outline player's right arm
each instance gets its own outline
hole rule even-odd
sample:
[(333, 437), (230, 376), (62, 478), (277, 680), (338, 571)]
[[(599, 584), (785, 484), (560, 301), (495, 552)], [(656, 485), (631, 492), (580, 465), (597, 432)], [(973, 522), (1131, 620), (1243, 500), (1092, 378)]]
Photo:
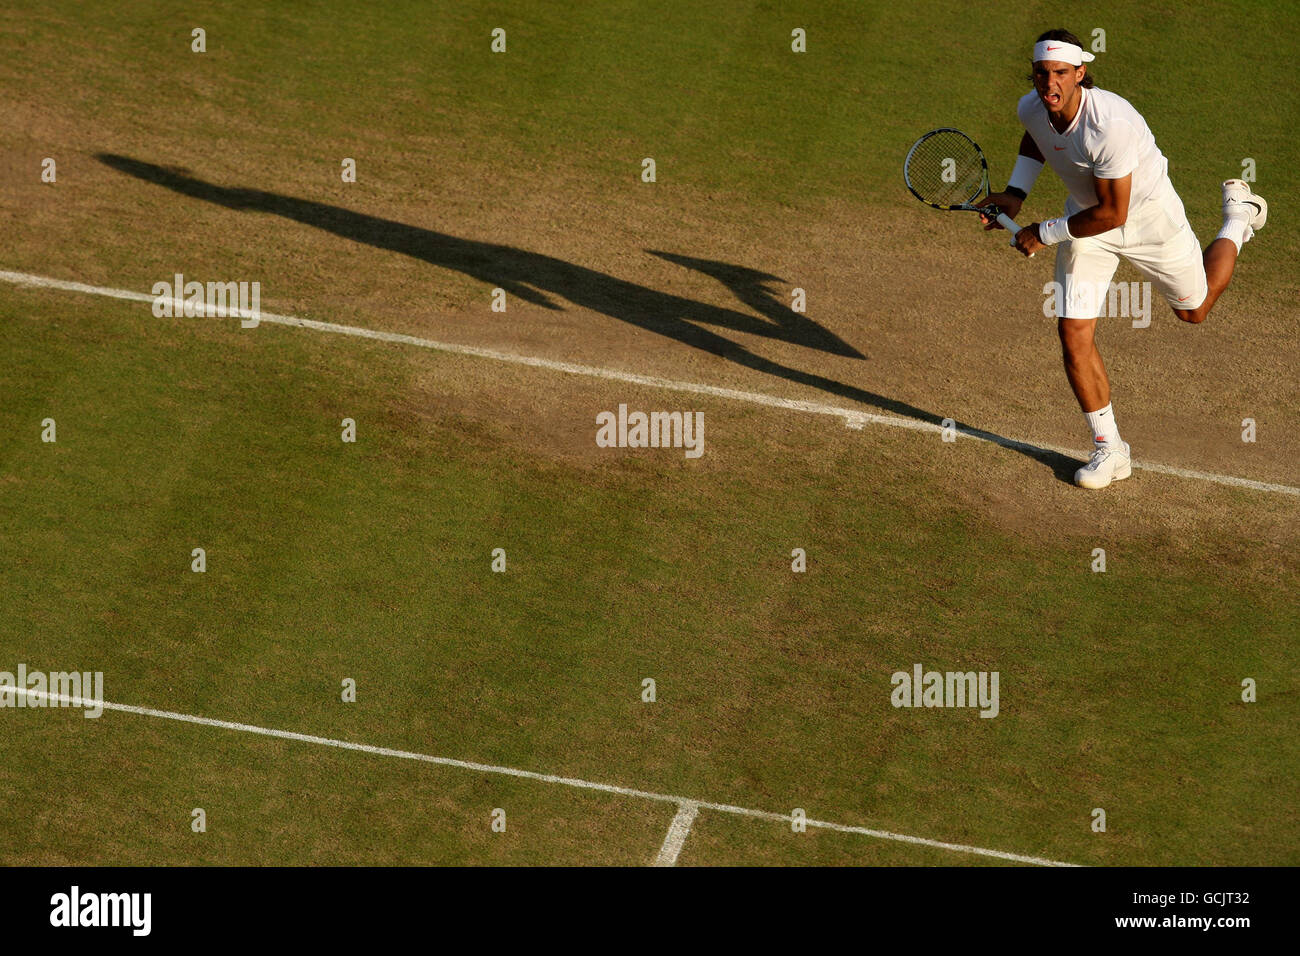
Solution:
[[(1023, 204), (1025, 197), (1012, 192), (991, 193), (976, 205), (996, 204), (1007, 215), (1012, 219), (1016, 218)], [(1018, 153), (1017, 169), (1023, 168), (1019, 159), (1023, 158), (1038, 164), (1040, 168), (1046, 162), (1036, 143), (1027, 131), (1022, 137)], [(1004, 228), (994, 219), (990, 219), (981, 215), (986, 230), (999, 229)], [(1011, 179), (1015, 179), (1014, 172)]]

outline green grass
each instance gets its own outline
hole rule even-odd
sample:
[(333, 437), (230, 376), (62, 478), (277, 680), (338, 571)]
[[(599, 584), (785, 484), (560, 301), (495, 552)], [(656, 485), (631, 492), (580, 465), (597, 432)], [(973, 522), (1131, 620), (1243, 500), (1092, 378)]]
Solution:
[[(1098, 535), (1085, 525), (1055, 536), (1014, 535), (956, 496), (956, 476), (990, 467), (987, 449), (961, 442), (939, 460), (905, 432), (845, 443), (829, 424), (793, 432), (780, 416), (704, 401), (712, 449), (699, 466), (647, 455), (578, 462), (437, 400), (461, 392), (524, 405), (557, 389), (555, 375), (274, 327), (150, 318), (146, 307), (0, 286), (0, 522), (0, 668), (103, 670), (111, 700), (724, 802), (1090, 864), (1295, 864), (1296, 674), (1286, 661), (1300, 627), (1300, 564), (1239, 539), (1235, 518), (1289, 507), (1243, 492), (1199, 488), (1212, 512), (1189, 538), (1146, 526), (1105, 543), (1112, 569), (1086, 571)], [(1189, 14), (1113, 4), (1010, 4), (972, 16), (965, 4), (701, 4), (443, 5), (284, 4), (71, 4), (0, 10), (0, 86), (53, 124), (0, 131), (24, 158), (59, 147), (61, 185), (32, 199), (25, 166), (6, 180), (12, 243), (0, 267), (61, 274), (77, 254), (115, 278), (167, 269), (313, 270), (275, 239), (299, 225), (234, 217), (150, 186), (122, 200), (87, 186), (97, 150), (125, 149), (146, 162), (193, 164), (203, 178), (362, 208), (479, 183), (564, 180), (585, 197), (636, 189), (642, 156), (657, 158), (660, 190), (691, 189), (721, 223), (864, 199), (892, 215), (907, 206), (898, 164), (914, 136), (938, 124), (968, 128), (1005, 176), (1029, 41), (1047, 26), (1108, 30), (1098, 76), (1147, 115), (1198, 225), (1217, 206), (1215, 183), (1255, 157), (1263, 193), (1296, 166), (1293, 100), (1259, 103), (1260, 71), (1296, 52), (1297, 15), (1289, 4), (1210, 3)], [(671, 808), (115, 714), (100, 720), (6, 710), (0, 862), (114, 863), (645, 862), (661, 841)], [(683, 863), (980, 863), (826, 832), (796, 843), (786, 827), (704, 813)], [(890, 709), (890, 674), (918, 661), (933, 669), (999, 670), (1002, 716)], [(1300, 243), (1281, 215), (1251, 261), (1261, 289), (1286, 290)], [(665, 396), (564, 380), (593, 409)], [(358, 191), (335, 196), (339, 156), (359, 157)], [(496, 805), (520, 822), (494, 843), (485, 816)], [(208, 809), (210, 833), (188, 832), (191, 807)], [(188, 52), (191, 27), (208, 30), (208, 54)], [(810, 549), (808, 574), (788, 570), (794, 546)], [(792, 27), (808, 29), (809, 53), (789, 52)], [(488, 52), (494, 26), (508, 29), (508, 54)], [(1240, 703), (1241, 678), (1259, 681), (1259, 703)], [(342, 417), (358, 420), (358, 444), (338, 440)], [(37, 440), (45, 416), (58, 420), (57, 444)], [(1096, 806), (1111, 816), (1107, 835), (1087, 828)], [(206, 548), (208, 572), (189, 572), (192, 548)], [(66, 784), (53, 798), (42, 781), (52, 765)], [(344, 677), (359, 683), (357, 704), (339, 702)], [(642, 678), (657, 680), (659, 702), (640, 702)], [(1053, 209), (1062, 192), (1045, 185), (1034, 202)], [(495, 547), (508, 552), (507, 574), (489, 571)]]
[[(39, 669), (104, 670), (108, 699), (787, 812), (800, 805), (815, 817), (1084, 862), (1284, 862), (1290, 856), (1278, 834), (1294, 827), (1280, 790), (1295, 757), (1284, 650), (1298, 629), (1295, 560), (1274, 568), (1249, 552), (1220, 563), (1211, 588), (1186, 570), (1200, 547), (1135, 541), (1113, 546), (1106, 576), (1087, 572), (1088, 537), (1032, 546), (945, 506), (941, 472), (844, 493), (842, 475), (867, 474), (877, 456), (905, 455), (912, 436), (882, 436), (875, 445), (836, 445), (834, 433), (801, 439), (783, 458), (756, 416), (733, 423), (724, 408), (706, 405), (719, 461), (706, 471), (647, 457), (596, 470), (522, 456), (501, 430), (393, 402), (421, 366), (456, 378), (461, 360), (263, 326), (253, 339), (233, 322), (153, 320), (143, 307), (8, 291), (2, 301), (7, 390), (19, 391), (13, 368), (47, 370), (0, 419), (6, 442), (0, 660)], [(919, 661), (928, 668), (1000, 671), (1002, 715), (891, 709), (889, 674)], [(215, 731), (155, 730), (206, 753), (214, 745), (250, 756), (223, 762), (233, 780), (260, 780), (259, 742), (225, 741)], [(130, 718), (111, 715), (110, 764), (131, 749)], [(409, 806), (398, 799), (370, 823), (396, 839)], [(1112, 807), (1114, 834), (1096, 840), (1085, 825), (1092, 806)], [(140, 796), (174, 794), (175, 777), (158, 772), (137, 779)], [(119, 849), (121, 862), (174, 858), (149, 842)], [(276, 745), (279, 775), (299, 786), (296, 751)], [(477, 846), (452, 842), (438, 859), (475, 863)], [(1253, 707), (1237, 701), (1242, 675), (1267, 688)], [(810, 547), (810, 572), (789, 572), (791, 544)], [(357, 419), (361, 441), (344, 445), (336, 427), (344, 415)], [(57, 445), (37, 441), (39, 418), (58, 420)], [(0, 771), (18, 789), (30, 762), (17, 759)], [(803, 851), (791, 844), (758, 857), (796, 862)], [(359, 682), (356, 705), (339, 702), (343, 677)], [(207, 548), (207, 573), (189, 571), (191, 548)], [(527, 372), (521, 390), (544, 389), (550, 372)], [(506, 548), (508, 572), (490, 572), (492, 548)], [(657, 680), (659, 701), (640, 702), (640, 681)], [(225, 810), (243, 820), (256, 811), (237, 800)], [(21, 800), (8, 805), (8, 827), (25, 813)], [(339, 861), (374, 859), (338, 845)]]
[[(901, 186), (900, 157), (920, 132), (944, 124), (968, 129), (989, 153), (995, 181), (1007, 175), (1020, 134), (1014, 103), (1027, 89), (1027, 47), (1045, 25), (1067, 25), (1091, 44), (1093, 29), (1106, 30), (1106, 50), (1093, 65), (1102, 85), (1131, 99), (1152, 126), (1196, 225), (1218, 211), (1217, 181), (1240, 173), (1243, 158), (1255, 158), (1261, 185), (1285, 185), (1299, 158), (1290, 130), (1300, 117), (1294, 98), (1256, 96), (1270, 64), (1300, 53), (1299, 16), (1288, 2), (1214, 2), (1186, 14), (1118, 2), (986, 4), (974, 18), (967, 4), (946, 0), (916, 5), (860, 2), (772, 3), (647, 5), (629, 0), (556, 7), (488, 3), (446, 5), (432, 16), (427, 3), (391, 3), (378, 10), (330, 0), (287, 5), (135, 3), (127, 5), (42, 4), (41, 11), (9, 16), (1, 81), (61, 110), (75, 88), (77, 110), (110, 113), (133, 103), (128, 129), (151, 132), (170, 156), (199, 136), (214, 159), (256, 151), (309, 169), (331, 158), (320, 179), (327, 186), (342, 155), (359, 157), (365, 185), (413, 175), (436, 195), (445, 157), (460, 176), (467, 142), (477, 170), (563, 171), (585, 179), (594, 191), (636, 183), (643, 157), (656, 157), (661, 188), (687, 185), (718, 196), (718, 205), (795, 204), (853, 196), (893, 206), (912, 202)], [(1293, 261), (1300, 249), (1294, 231), (1280, 230), (1256, 256), (1273, 264)], [(1054, 211), (1064, 191), (1046, 182), (1034, 202)], [(208, 31), (208, 53), (191, 53), (188, 33), (200, 24)], [(790, 52), (790, 32), (796, 25), (808, 30), (808, 53)], [(507, 53), (490, 53), (490, 31), (507, 29)]]

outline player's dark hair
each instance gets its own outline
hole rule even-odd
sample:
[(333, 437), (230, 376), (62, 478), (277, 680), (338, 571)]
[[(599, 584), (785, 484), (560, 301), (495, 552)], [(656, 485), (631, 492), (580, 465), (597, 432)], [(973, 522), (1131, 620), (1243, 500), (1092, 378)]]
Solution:
[[(1072, 33), (1063, 29), (1054, 29), (1045, 32), (1039, 36), (1035, 42), (1052, 41), (1065, 42), (1084, 48), (1082, 42)], [(1091, 69), (1088, 69), (1083, 80), (1079, 85), (1085, 88), (1093, 88), (1095, 84)], [(1033, 78), (1032, 73), (1027, 78), (1032, 84)]]

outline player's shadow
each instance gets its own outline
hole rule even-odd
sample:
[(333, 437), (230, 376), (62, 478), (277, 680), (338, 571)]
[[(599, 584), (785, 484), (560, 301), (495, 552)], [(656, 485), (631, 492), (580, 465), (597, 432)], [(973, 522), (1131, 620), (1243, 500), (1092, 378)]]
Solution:
[[(256, 189), (224, 187), (193, 177), (187, 171), (102, 152), (95, 157), (111, 168), (191, 197), (236, 210), (248, 210), (279, 215), (376, 248), (397, 252), (444, 268), (453, 269), (543, 308), (561, 310), (556, 298), (604, 314), (752, 369), (889, 413), (939, 425), (943, 417), (915, 406), (760, 356), (703, 325), (771, 338), (839, 356), (860, 359), (867, 357), (827, 329), (785, 305), (769, 286), (782, 280), (762, 272), (724, 263), (652, 251), (655, 256), (717, 278), (759, 316), (704, 303), (660, 291), (539, 253), (500, 244), (468, 239), (315, 201)], [(1058, 453), (1008, 439), (958, 422), (959, 428), (1022, 452), (1049, 465), (1058, 476), (1068, 480), (1078, 463)]]

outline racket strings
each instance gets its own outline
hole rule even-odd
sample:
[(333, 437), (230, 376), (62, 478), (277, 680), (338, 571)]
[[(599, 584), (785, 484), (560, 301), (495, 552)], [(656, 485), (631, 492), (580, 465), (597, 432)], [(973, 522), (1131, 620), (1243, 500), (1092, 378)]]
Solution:
[(906, 173), (908, 184), (927, 202), (948, 206), (972, 202), (982, 194), (985, 187), (986, 174), (982, 156), (975, 145), (963, 135), (954, 133), (938, 133), (917, 144), (907, 162)]

